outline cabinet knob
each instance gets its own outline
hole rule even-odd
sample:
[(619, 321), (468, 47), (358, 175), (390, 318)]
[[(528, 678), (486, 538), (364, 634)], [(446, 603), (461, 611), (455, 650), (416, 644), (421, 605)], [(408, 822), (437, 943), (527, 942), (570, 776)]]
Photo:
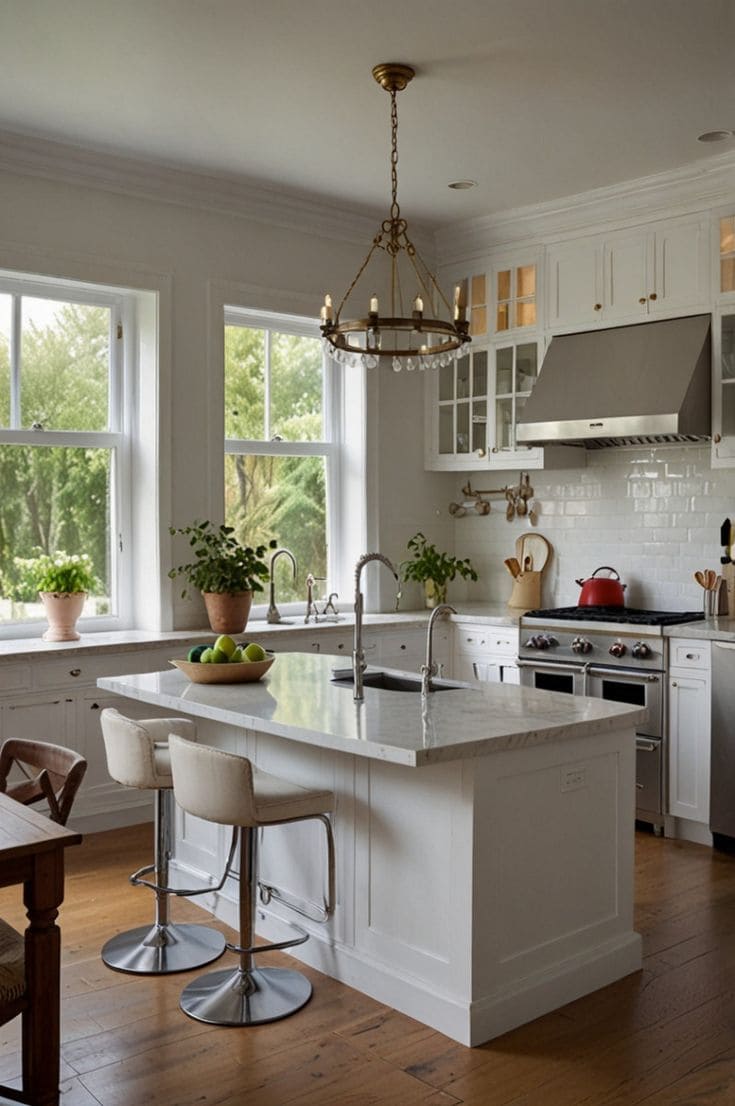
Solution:
[(640, 297), (638, 302), (642, 305), (646, 303), (647, 301), (646, 297), (645, 296), (641, 297)]
[(70, 676), (75, 677), (77, 677), (81, 675), (81, 669), (79, 668), (74, 668), (69, 671)]
[(657, 293), (654, 292), (650, 294), (649, 298), (652, 302), (657, 300)]
[(597, 302), (594, 306), (594, 310), (599, 312), (602, 308), (602, 304)]
[(486, 455), (486, 450), (483, 448), (477, 448), (476, 453), (477, 457), (481, 459), (485, 457)]
[(407, 647), (406, 644), (401, 644), (399, 648), (403, 651), (405, 651)]
[(495, 445), (492, 449), (493, 454), (494, 453), (498, 453), (499, 451), (498, 447), (496, 446)]
[(678, 687), (678, 685), (677, 681), (672, 681), (671, 687)]
[(713, 441), (717, 444), (718, 444), (722, 441), (720, 433), (716, 433), (713, 437)]

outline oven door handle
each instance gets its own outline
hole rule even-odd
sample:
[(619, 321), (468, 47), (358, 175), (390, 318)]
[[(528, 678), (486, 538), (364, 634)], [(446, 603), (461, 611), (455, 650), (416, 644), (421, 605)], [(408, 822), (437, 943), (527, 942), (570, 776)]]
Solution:
[(645, 752), (655, 752), (661, 748), (661, 740), (653, 741), (648, 739), (637, 737), (636, 740), (636, 749)]
[(526, 660), (518, 659), (516, 662), (519, 668), (527, 668), (542, 669), (546, 671), (567, 671), (582, 674), (584, 665), (579, 664), (551, 661), (547, 662), (532, 660)]
[(660, 682), (661, 676), (658, 674), (647, 673), (643, 674), (629, 673), (617, 668), (590, 665), (588, 669), (590, 677), (601, 676), (614, 676), (626, 682), (644, 682), (651, 683)]

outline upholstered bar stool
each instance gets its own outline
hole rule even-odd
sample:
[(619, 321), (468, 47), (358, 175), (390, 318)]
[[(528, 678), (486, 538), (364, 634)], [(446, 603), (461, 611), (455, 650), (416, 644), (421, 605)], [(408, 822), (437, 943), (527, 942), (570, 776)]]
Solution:
[[(101, 725), (106, 751), (108, 770), (112, 778), (124, 786), (153, 790), (155, 794), (154, 842), (154, 863), (140, 869), (129, 877), (130, 883), (147, 887), (155, 892), (155, 919), (152, 927), (144, 926), (118, 934), (104, 945), (101, 953), (104, 963), (116, 970), (137, 974), (164, 974), (188, 970), (210, 963), (224, 952), (226, 938), (214, 928), (196, 924), (173, 924), (169, 917), (169, 896), (194, 896), (222, 889), (227, 875), (227, 867), (219, 886), (193, 890), (168, 887), (168, 867), (172, 849), (174, 798), (168, 742), (170, 734), (179, 733), (194, 741), (197, 729), (192, 721), (180, 718), (133, 720), (108, 707), (101, 713)], [(155, 872), (155, 883), (142, 877)], [(228, 867), (234, 855), (234, 834)]]
[(255, 954), (292, 947), (308, 940), (308, 933), (292, 922), (284, 922), (297, 936), (281, 942), (255, 946), (255, 917), (258, 891), (257, 870), (257, 845), (259, 828), (319, 818), (327, 832), (330, 891), (325, 913), (327, 917), (333, 909), (334, 849), (329, 813), (334, 809), (334, 797), (331, 791), (305, 788), (258, 769), (245, 757), (193, 742), (172, 733), (169, 743), (176, 801), (189, 813), (216, 823), (240, 828), (239, 944), (226, 946), (240, 957), (235, 970), (219, 970), (200, 977), (184, 988), (180, 1002), (182, 1010), (195, 1020), (220, 1025), (252, 1025), (281, 1019), (299, 1010), (311, 998), (312, 986), (302, 973), (286, 968), (255, 968)]

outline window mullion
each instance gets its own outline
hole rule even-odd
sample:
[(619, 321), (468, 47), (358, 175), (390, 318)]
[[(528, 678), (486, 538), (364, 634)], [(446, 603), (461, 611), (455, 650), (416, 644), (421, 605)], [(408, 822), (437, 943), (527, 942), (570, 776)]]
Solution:
[(10, 346), (10, 428), (19, 429), (21, 425), (21, 403), (20, 388), (22, 313), (22, 301), (20, 295), (12, 294), (12, 303), (11, 333)]
[(271, 332), (267, 328), (264, 332), (264, 437), (266, 441), (270, 441), (271, 437), (271, 419), (270, 415), (271, 383)]

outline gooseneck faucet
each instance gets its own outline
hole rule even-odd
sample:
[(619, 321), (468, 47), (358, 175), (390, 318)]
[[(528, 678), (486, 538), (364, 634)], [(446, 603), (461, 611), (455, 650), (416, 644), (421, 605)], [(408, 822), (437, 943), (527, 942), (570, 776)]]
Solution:
[(297, 571), (297, 567), (295, 558), (291, 551), (286, 548), (279, 548), (271, 555), (269, 569), (270, 580), (269, 591), (269, 605), (267, 613), (267, 623), (274, 624), (281, 622), (281, 615), (277, 608), (275, 601), (275, 588), (274, 569), (278, 558), (283, 555), (287, 556), (291, 562), (293, 570), (293, 580), (296, 581)]
[(382, 563), (392, 572), (398, 585), (396, 597), (396, 607), (401, 596), (399, 575), (390, 560), (380, 553), (367, 553), (359, 558), (355, 570), (355, 588), (353, 650), (352, 654), (354, 683), (353, 698), (356, 702), (364, 700), (363, 675), (367, 665), (362, 644), (363, 597), (360, 587), (361, 572), (365, 565), (372, 561), (378, 561)]
[(443, 603), (434, 608), (429, 619), (427, 630), (425, 663), (420, 668), (422, 679), (421, 692), (424, 697), (433, 690), (431, 681), (438, 671), (438, 666), (433, 659), (433, 635), (434, 625), (438, 618), (446, 614), (457, 614), (456, 610), (450, 605)]

